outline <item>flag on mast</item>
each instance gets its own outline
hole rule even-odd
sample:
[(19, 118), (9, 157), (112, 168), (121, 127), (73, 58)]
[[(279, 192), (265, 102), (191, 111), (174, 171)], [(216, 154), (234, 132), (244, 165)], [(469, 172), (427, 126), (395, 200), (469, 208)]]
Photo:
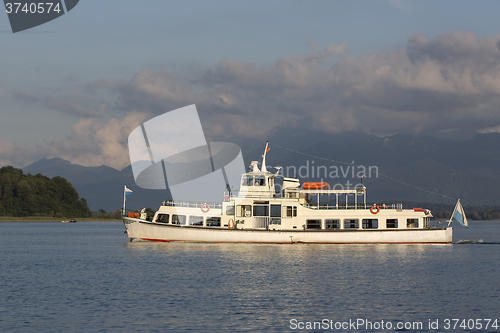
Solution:
[(453, 219), (454, 219), (464, 226), (468, 228), (466, 229), (469, 229), (468, 224), (468, 222), (463, 208), (460, 202), (460, 199), (458, 199), (457, 203), (449, 221), (448, 226), (450, 225)]
[(134, 191), (130, 190), (125, 184), (124, 188), (123, 205), (122, 215), (125, 215), (126, 211), (126, 196), (132, 193)]
[(124, 188), (125, 192), (125, 195), (128, 195), (132, 193), (134, 191), (130, 190), (125, 184), (125, 190)]
[(262, 155), (263, 159), (262, 162), (262, 166), (261, 171), (263, 172), (267, 172), (266, 161), (265, 156), (266, 158), (266, 154), (269, 150), (268, 142), (266, 142), (266, 146), (264, 154)]

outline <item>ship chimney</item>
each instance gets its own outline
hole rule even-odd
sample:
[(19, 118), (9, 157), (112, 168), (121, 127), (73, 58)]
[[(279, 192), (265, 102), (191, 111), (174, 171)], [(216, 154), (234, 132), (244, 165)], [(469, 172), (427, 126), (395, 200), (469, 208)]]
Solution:
[(257, 173), (261, 172), (260, 171), (258, 167), (258, 161), (251, 161), (250, 167), (252, 168), (252, 172)]

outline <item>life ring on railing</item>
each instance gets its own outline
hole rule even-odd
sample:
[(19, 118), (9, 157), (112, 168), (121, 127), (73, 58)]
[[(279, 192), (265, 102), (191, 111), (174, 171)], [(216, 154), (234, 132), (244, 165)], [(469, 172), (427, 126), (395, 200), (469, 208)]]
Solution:
[(228, 223), (228, 228), (230, 229), (234, 229), (235, 223), (234, 225), (234, 220), (232, 219), (230, 219)]
[(202, 205), (201, 209), (203, 213), (207, 213), (210, 209), (209, 205), (205, 203), (205, 204)]
[(371, 206), (370, 211), (372, 214), (376, 214), (379, 213), (380, 209), (379, 206), (378, 206), (375, 204)]

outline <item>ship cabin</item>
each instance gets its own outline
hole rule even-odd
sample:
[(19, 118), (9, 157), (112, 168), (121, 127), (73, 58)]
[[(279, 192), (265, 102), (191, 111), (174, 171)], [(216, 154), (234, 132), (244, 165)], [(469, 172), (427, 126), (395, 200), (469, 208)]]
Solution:
[(275, 179), (281, 177), (279, 168), (275, 174), (267, 171), (264, 158), (261, 170), (257, 161), (252, 161), (248, 172), (241, 176), (240, 191), (226, 191), (222, 208), (222, 218), (223, 226), (238, 229), (297, 230), (304, 230), (345, 231), (387, 229), (391, 230), (402, 229), (425, 229), (430, 227), (431, 211), (419, 208), (409, 209), (403, 209), (402, 204), (367, 204), (366, 199), (366, 188), (363, 184), (351, 189), (342, 189), (331, 188), (327, 182), (308, 182), (301, 184), (299, 179), (284, 177), (280, 189), (279, 184), (275, 184)]

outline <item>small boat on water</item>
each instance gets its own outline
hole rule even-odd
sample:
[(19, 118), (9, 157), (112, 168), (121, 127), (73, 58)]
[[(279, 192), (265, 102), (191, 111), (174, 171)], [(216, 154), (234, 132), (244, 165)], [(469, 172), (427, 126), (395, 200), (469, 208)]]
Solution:
[(61, 221), (63, 223), (74, 223), (78, 222), (74, 219), (71, 220)]
[[(164, 201), (154, 215), (152, 220), (148, 220), (145, 210), (123, 216), (123, 220), (130, 242), (135, 240), (168, 242), (175, 241), (233, 243), (318, 243), (341, 244), (402, 243), (451, 243), (453, 229), (449, 227), (430, 227), (431, 210), (419, 208), (406, 209), (400, 204), (367, 204), (366, 199), (366, 187), (362, 185), (349, 189), (331, 189), (326, 182), (307, 182), (301, 185), (300, 179), (283, 177), (282, 191), (277, 193), (275, 186), (275, 178), (282, 177), (279, 173), (270, 173), (265, 166), (265, 157), (268, 150), (266, 145), (261, 168), (256, 160), (251, 162), (250, 171), (242, 175), (239, 191), (226, 191), (221, 203), (179, 201)], [(320, 196), (328, 196), (328, 203), (320, 203)], [(348, 197), (353, 198), (353, 202), (348, 202)]]

